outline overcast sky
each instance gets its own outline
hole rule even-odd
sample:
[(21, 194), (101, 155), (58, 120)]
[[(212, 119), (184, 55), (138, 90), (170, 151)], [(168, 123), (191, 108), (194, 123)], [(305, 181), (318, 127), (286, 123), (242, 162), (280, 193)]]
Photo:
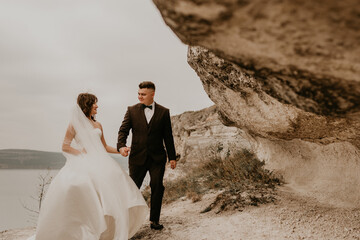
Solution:
[(138, 83), (145, 80), (153, 81), (157, 88), (155, 100), (170, 109), (172, 115), (191, 110), (198, 110), (212, 105), (193, 69), (186, 62), (187, 48), (164, 23), (159, 12), (151, 0), (37, 0), (2, 0), (0, 4), (0, 134), (0, 149), (15, 148), (55, 151), (61, 151), (61, 146), (72, 108), (76, 103), (78, 92), (91, 92), (99, 97), (97, 120), (103, 124), (105, 137), (109, 145), (115, 146), (118, 129), (128, 106), (137, 103)]

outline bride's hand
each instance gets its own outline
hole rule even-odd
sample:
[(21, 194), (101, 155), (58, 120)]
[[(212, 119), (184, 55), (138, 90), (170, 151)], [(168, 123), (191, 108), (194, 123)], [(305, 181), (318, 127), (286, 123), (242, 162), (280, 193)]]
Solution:
[(82, 150), (75, 149), (76, 152), (75, 153), (71, 153), (77, 156), (81, 155), (82, 154), (86, 154), (87, 152), (84, 147)]

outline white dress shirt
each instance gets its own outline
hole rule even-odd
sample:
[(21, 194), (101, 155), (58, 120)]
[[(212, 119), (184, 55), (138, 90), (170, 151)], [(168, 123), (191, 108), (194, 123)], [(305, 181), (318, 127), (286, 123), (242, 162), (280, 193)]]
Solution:
[(154, 102), (151, 104), (152, 108), (153, 109), (147, 108), (145, 108), (144, 111), (146, 118), (147, 122), (149, 123), (151, 119), (153, 116), (155, 109), (155, 102)]

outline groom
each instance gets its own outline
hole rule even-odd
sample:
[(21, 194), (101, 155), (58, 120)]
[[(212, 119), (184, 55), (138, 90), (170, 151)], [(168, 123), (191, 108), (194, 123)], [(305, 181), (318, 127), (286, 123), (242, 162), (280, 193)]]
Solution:
[[(129, 168), (130, 176), (134, 181), (136, 185), (140, 188), (148, 170), (150, 177), (151, 197), (150, 220), (150, 228), (160, 230), (164, 227), (159, 223), (162, 201), (164, 190), (163, 179), (167, 157), (173, 170), (176, 166), (176, 156), (170, 118), (169, 109), (166, 108), (154, 102), (155, 88), (154, 82), (146, 81), (139, 84), (138, 97), (140, 103), (129, 107), (126, 113), (123, 121), (118, 133), (118, 138), (117, 149), (124, 157), (128, 156), (130, 151), (129, 162)], [(132, 130), (132, 138), (131, 149), (125, 145), (130, 129)]]

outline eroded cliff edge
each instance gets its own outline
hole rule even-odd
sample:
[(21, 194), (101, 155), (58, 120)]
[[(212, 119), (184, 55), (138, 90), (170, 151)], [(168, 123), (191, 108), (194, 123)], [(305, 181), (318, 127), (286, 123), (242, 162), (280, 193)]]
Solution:
[(360, 194), (358, 188), (360, 181), (360, 119), (360, 4), (357, 0), (303, 2), (305, 1), (219, 0), (153, 0), (168, 25), (183, 42), (189, 45), (188, 62), (198, 75), (208, 95), (215, 104), (223, 123), (241, 129), (249, 138), (250, 144), (259, 157), (266, 161), (268, 167), (283, 172), (285, 179), (296, 188), (315, 195), (319, 198), (359, 205)]

